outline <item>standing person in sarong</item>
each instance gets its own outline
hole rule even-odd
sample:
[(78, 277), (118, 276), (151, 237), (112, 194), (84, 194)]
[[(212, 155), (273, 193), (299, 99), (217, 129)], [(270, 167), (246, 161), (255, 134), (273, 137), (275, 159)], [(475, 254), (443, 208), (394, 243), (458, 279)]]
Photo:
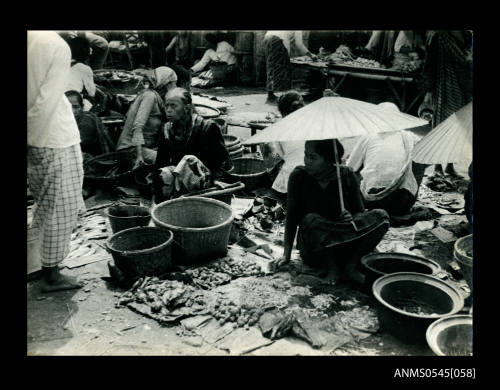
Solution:
[(290, 90), (291, 86), (290, 50), (293, 43), (301, 55), (307, 55), (312, 58), (317, 58), (304, 46), (302, 35), (302, 31), (267, 31), (264, 37), (264, 46), (266, 61), (266, 65), (267, 79), (266, 88), (268, 92), (267, 103), (274, 103), (277, 99), (275, 92)]
[[(284, 243), (284, 256), (276, 262), (277, 266), (288, 263), (291, 258), (291, 254), (298, 226), (297, 246), (304, 264), (322, 269), (323, 275), (329, 269), (337, 279), (341, 277), (360, 284), (364, 283), (364, 276), (356, 268), (362, 256), (372, 251), (381, 240), (389, 226), (389, 215), (383, 210), (365, 211), (359, 187), (359, 183), (351, 168), (340, 166), (340, 171), (345, 209), (342, 213), (340, 205), (338, 181), (334, 159), (334, 150), (332, 140), (306, 141), (305, 146), (304, 166), (297, 166), (289, 177)], [(343, 154), (343, 147), (336, 139), (339, 161)]]
[[(472, 33), (467, 31), (430, 31), (427, 38), (425, 63), (423, 69), (423, 77), (426, 94), (419, 111), (425, 108), (429, 108), (433, 111), (435, 127), (472, 100)], [(445, 168), (445, 172), (452, 175), (456, 175), (453, 164), (449, 163)], [(438, 173), (443, 174), (441, 165), (436, 165), (434, 170)]]
[(82, 287), (75, 278), (61, 274), (59, 270), (59, 264), (68, 254), (72, 231), (76, 226), (79, 211), (86, 209), (82, 198), (83, 170), (79, 131), (69, 102), (64, 93), (68, 80), (70, 70), (71, 54), (69, 46), (57, 33), (49, 31), (28, 31), (27, 44), (27, 138), (28, 178), (31, 192), (36, 205), (32, 226), (39, 231), (40, 255), (42, 265), (43, 281), (42, 291), (46, 292)]

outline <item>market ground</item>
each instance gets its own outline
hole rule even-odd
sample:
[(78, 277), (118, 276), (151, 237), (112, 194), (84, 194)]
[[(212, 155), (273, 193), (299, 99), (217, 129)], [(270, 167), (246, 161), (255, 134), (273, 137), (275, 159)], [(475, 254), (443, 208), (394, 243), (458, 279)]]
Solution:
[[(46, 294), (40, 293), (40, 282), (35, 280), (27, 283), (27, 355), (226, 355), (230, 355), (227, 350), (217, 348), (201, 339), (179, 335), (179, 326), (165, 327), (126, 308), (115, 308), (116, 299), (123, 291), (100, 278), (110, 276), (105, 260), (80, 267), (64, 270), (64, 273), (77, 276), (86, 283), (84, 289)], [(373, 355), (424, 356), (434, 354), (426, 345), (409, 345), (402, 343), (386, 332), (382, 331), (357, 342), (347, 344), (336, 350), (334, 355)], [(219, 96), (232, 104), (229, 114), (253, 115), (257, 113), (278, 112), (276, 106), (265, 104), (266, 96), (264, 89), (244, 89), (217, 89), (201, 92), (208, 94)], [(437, 261), (444, 267), (452, 254), (452, 245), (442, 245), (436, 240), (433, 251), (423, 253), (428, 257)], [(306, 343), (289, 340), (296, 348), (281, 351), (274, 349), (273, 354), (296, 355), (294, 354), (313, 355), (318, 353), (313, 349), (308, 347)], [(228, 133), (244, 139), (250, 136), (250, 129), (230, 126)], [(466, 177), (467, 173), (467, 161), (456, 166), (458, 173)], [(464, 218), (448, 216), (448, 220), (455, 225)], [(347, 154), (352, 147), (352, 141), (343, 141)], [(432, 173), (432, 166), (427, 170)], [(258, 355), (258, 351), (250, 354)]]

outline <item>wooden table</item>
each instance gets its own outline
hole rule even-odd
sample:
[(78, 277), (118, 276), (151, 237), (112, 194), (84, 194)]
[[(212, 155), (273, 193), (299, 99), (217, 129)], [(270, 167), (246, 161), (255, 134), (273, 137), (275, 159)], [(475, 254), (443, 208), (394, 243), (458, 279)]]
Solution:
[[(407, 107), (407, 90), (409, 85), (414, 82), (414, 77), (410, 74), (406, 74), (392, 69), (374, 68), (363, 68), (346, 65), (334, 64), (336, 65), (321, 65), (312, 63), (300, 62), (291, 60), (292, 66), (310, 70), (319, 70), (326, 78), (340, 77), (340, 80), (335, 85), (332, 92), (337, 92), (346, 79), (353, 78), (382, 81), (386, 83), (397, 102), (399, 107), (402, 112), (408, 112), (423, 94), (419, 94)], [(396, 83), (401, 87), (401, 94), (397, 91)]]

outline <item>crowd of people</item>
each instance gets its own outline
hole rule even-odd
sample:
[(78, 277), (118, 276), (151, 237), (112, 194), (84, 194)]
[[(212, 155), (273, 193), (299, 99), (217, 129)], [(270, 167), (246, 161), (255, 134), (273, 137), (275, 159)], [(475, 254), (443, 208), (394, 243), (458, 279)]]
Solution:
[[(191, 86), (214, 86), (220, 79), (211, 66), (223, 64), (226, 77), (234, 77), (238, 65), (234, 48), (223, 34), (207, 34), (205, 38), (208, 48), (197, 63), (190, 62), (189, 32), (176, 32), (162, 49), (164, 60), (156, 68), (136, 71), (142, 78), (142, 88), (124, 114), (124, 125), (116, 143), (91, 107), (108, 94), (94, 83), (93, 70), (103, 68), (109, 50), (107, 40), (95, 33), (28, 31), (28, 178), (31, 192), (37, 206), (33, 222), (40, 230), (41, 254), (45, 291), (80, 287), (75, 280), (60, 273), (58, 265), (68, 253), (71, 233), (84, 206), (82, 194), (84, 159), (120, 150), (120, 164), (126, 169), (136, 169), (142, 165), (150, 167), (154, 201), (161, 202), (185, 192), (210, 187), (233, 167), (225, 146), (220, 126), (215, 121), (201, 117), (193, 107)], [(391, 217), (408, 214), (416, 200), (425, 167), (411, 162), (411, 151), (418, 138), (408, 131), (360, 139), (347, 159), (342, 160), (344, 148), (338, 140), (275, 143), (262, 147), (264, 158), (271, 156), (277, 161), (273, 187), (286, 201), (286, 218), (283, 256), (277, 262), (278, 267), (289, 262), (296, 237), (302, 260), (309, 265), (361, 284), (364, 276), (355, 270), (361, 257), (373, 250), (388, 230)], [(425, 45), (422, 32), (374, 32), (364, 49), (374, 52), (380, 45), (384, 56), (409, 48), (424, 47), (427, 54), (423, 72), (427, 94), (421, 106), (432, 107), (435, 124), (439, 123), (472, 99), (470, 79), (471, 70), (470, 41), (466, 32), (429, 32)], [(291, 90), (290, 55), (292, 45), (302, 55), (317, 58), (304, 44), (302, 31), (268, 31), (264, 38), (267, 74), (267, 102), (278, 105), (282, 118), (305, 106), (301, 93)], [(339, 172), (343, 190), (345, 207), (339, 204)], [(393, 103), (383, 103), (381, 109), (399, 110)], [(340, 161), (334, 160), (334, 146)], [(185, 178), (180, 185), (176, 180), (179, 176)]]

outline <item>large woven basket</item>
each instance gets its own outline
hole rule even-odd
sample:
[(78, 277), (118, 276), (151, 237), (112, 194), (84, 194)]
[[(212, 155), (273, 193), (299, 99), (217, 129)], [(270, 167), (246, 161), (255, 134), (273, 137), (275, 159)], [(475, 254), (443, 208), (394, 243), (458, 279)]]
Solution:
[(232, 209), (226, 204), (218, 200), (195, 196), (196, 197), (185, 197), (163, 202), (155, 206), (152, 211), (152, 218), (155, 225), (171, 230), (174, 234), (173, 257), (175, 263), (186, 265), (197, 263), (226, 255), (228, 242), (233, 219)]
[(172, 269), (172, 257), (171, 253), (173, 238), (173, 232), (158, 227), (142, 226), (123, 230), (115, 234), (107, 241), (106, 245), (108, 250), (112, 255), (116, 266), (125, 274), (129, 276), (142, 276), (146, 275), (151, 276), (164, 274)]
[(225, 175), (227, 176), (226, 180), (231, 183), (238, 181), (244, 182), (246, 190), (253, 190), (267, 185), (269, 181), (269, 175), (264, 162), (262, 159), (251, 157), (242, 157), (240, 158), (236, 158), (232, 160), (234, 167)]

